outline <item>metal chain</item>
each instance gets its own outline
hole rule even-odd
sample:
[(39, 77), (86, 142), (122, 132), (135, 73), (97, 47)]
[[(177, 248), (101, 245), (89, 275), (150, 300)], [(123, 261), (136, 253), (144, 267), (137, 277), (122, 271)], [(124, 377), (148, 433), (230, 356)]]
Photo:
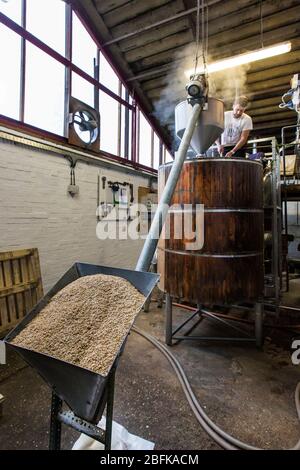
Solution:
[(202, 0), (202, 9), (201, 13), (202, 27), (202, 56), (204, 72), (206, 75), (206, 49), (205, 42), (206, 38), (205, 31), (205, 7), (204, 0)]
[(196, 29), (196, 44), (195, 59), (194, 63), (195, 61), (194, 75), (196, 74), (198, 63), (199, 52), (200, 34), (200, 1), (202, 0), (197, 0), (197, 10)]
[(204, 73), (207, 74), (207, 68), (206, 59), (208, 51), (208, 5), (205, 5), (205, 0), (197, 0), (197, 8), (196, 31), (196, 46), (195, 61), (194, 74), (196, 74), (198, 65), (199, 54), (200, 40), (200, 8), (201, 10), (201, 29), (202, 27), (201, 35), (202, 37), (201, 52), (203, 63)]
[(260, 0), (260, 35), (261, 45), (262, 49), (264, 47), (263, 44), (263, 10), (262, 6), (263, 0)]

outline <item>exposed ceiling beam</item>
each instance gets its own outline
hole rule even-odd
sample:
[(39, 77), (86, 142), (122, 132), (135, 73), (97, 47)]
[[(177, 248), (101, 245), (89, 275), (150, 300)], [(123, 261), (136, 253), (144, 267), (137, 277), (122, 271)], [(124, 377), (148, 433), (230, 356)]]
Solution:
[[(178, 19), (191, 14), (197, 11), (197, 7), (196, 7), (189, 9), (177, 14), (165, 19), (136, 30), (132, 32), (118, 37), (104, 43), (104, 46), (107, 46), (123, 40), (137, 35), (141, 33), (145, 32), (162, 25)], [(205, 8), (210, 6), (216, 3), (219, 3), (220, 0), (208, 0), (204, 6)], [(203, 7), (202, 5), (201, 10)]]

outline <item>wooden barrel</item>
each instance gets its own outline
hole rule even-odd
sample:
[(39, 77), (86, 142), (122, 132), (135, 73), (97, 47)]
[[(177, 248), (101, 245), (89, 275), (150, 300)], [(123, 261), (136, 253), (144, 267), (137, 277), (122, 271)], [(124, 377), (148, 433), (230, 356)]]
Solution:
[[(174, 195), (170, 211), (158, 247), (158, 270), (161, 275), (160, 287), (173, 296), (182, 300), (207, 305), (217, 304), (226, 305), (238, 302), (257, 300), (263, 294), (263, 183), (263, 171), (261, 163), (239, 158), (199, 158), (185, 161)], [(172, 167), (172, 162), (159, 167), (159, 193), (161, 193)], [(195, 235), (193, 240), (191, 237), (193, 231)]]

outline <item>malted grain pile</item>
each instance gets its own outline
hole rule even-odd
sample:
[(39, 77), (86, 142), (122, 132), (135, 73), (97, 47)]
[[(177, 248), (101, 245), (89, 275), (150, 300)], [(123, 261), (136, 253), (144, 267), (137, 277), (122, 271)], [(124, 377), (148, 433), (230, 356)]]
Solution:
[(11, 343), (33, 350), (50, 355), (54, 357), (88, 369), (103, 375), (107, 374), (120, 347), (135, 317), (143, 305), (145, 298), (137, 289), (126, 280), (117, 276), (97, 274), (99, 275), (85, 276), (80, 278), (68, 285), (54, 296), (46, 307), (13, 339)]

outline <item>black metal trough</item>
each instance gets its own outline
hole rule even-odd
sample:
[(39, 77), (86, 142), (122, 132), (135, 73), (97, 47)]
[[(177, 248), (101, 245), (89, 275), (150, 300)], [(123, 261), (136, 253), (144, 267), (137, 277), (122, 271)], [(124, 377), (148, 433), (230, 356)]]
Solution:
[[(145, 301), (152, 291), (159, 279), (159, 275), (152, 273), (81, 263), (75, 263), (43, 298), (5, 338), (4, 340), (8, 347), (13, 349), (22, 356), (25, 361), (38, 371), (41, 376), (48, 384), (57, 396), (67, 403), (75, 415), (91, 423), (96, 423), (102, 414), (106, 401), (106, 388), (110, 370), (106, 376), (102, 375), (42, 353), (41, 353), (10, 343), (49, 302), (53, 296), (70, 283), (83, 276), (99, 274), (118, 276), (127, 280), (145, 296)], [(125, 338), (120, 347), (111, 366), (110, 371), (116, 364), (123, 349), (130, 330), (129, 328)]]

